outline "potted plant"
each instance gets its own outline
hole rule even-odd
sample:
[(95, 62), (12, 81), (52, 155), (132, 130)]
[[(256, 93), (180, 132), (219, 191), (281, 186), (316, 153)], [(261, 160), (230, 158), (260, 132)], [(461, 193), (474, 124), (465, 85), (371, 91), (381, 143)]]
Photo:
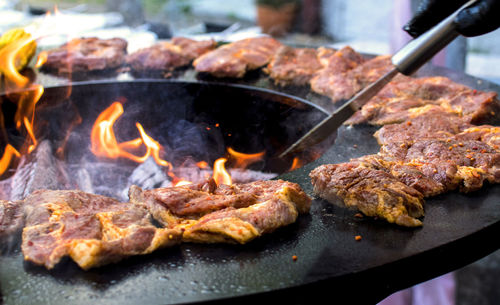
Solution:
[(299, 5), (299, 0), (256, 0), (257, 8), (257, 23), (261, 28), (263, 32), (275, 36), (281, 36), (287, 33), (292, 27)]

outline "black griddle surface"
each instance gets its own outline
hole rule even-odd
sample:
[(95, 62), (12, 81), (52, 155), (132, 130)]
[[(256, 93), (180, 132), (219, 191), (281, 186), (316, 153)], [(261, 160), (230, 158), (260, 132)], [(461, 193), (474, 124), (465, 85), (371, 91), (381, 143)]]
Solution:
[[(234, 304), (238, 303), (273, 302), (299, 304), (320, 303), (319, 300), (342, 303), (375, 303), (394, 292), (453, 270), (472, 262), (498, 249), (500, 242), (497, 237), (500, 229), (500, 186), (488, 186), (472, 194), (451, 193), (426, 200), (423, 228), (408, 229), (371, 219), (354, 217), (355, 212), (334, 206), (318, 199), (313, 201), (311, 214), (300, 216), (296, 223), (246, 245), (206, 245), (186, 244), (156, 252), (151, 255), (131, 258), (119, 263), (83, 272), (73, 262), (65, 261), (52, 271), (23, 262), (22, 254), (18, 252), (0, 257), (0, 287), (4, 304), (160, 304), (210, 302)], [(311, 188), (308, 172), (319, 164), (342, 162), (354, 157), (377, 152), (379, 148), (372, 135), (376, 128), (367, 126), (341, 127), (334, 145), (318, 160), (281, 178), (299, 183), (311, 195)], [(440, 73), (476, 88), (500, 91), (498, 87), (490, 83), (460, 74), (438, 69)], [(362, 235), (362, 241), (354, 240), (356, 235)]]

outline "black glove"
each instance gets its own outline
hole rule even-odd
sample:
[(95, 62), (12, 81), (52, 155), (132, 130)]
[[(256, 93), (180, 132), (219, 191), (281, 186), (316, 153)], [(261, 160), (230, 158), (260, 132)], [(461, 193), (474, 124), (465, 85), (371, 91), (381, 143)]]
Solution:
[[(500, 27), (500, 0), (479, 0), (474, 4), (460, 12), (455, 20), (457, 27), (457, 31), (464, 36), (468, 37), (481, 35), (492, 31)], [(469, 0), (421, 0), (416, 13), (413, 18), (402, 28), (413, 37), (419, 36), (450, 15)]]

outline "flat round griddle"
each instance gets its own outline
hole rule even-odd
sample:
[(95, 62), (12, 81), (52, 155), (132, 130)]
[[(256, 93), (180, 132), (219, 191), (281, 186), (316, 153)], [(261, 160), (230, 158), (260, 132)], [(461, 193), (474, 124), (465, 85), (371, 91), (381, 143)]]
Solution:
[[(426, 200), (424, 224), (422, 228), (412, 229), (403, 228), (378, 220), (354, 217), (355, 212), (334, 206), (322, 200), (314, 199), (310, 214), (300, 216), (296, 223), (244, 245), (214, 245), (186, 244), (156, 252), (151, 255), (131, 258), (119, 263), (87, 271), (83, 271), (69, 261), (61, 263), (56, 269), (49, 271), (24, 262), (20, 252), (0, 257), (0, 286), (4, 304), (38, 304), (42, 303), (61, 304), (125, 304), (238, 303), (273, 302), (298, 304), (327, 303), (375, 303), (394, 292), (453, 270), (472, 262), (499, 248), (500, 242), (497, 237), (500, 227), (500, 186), (487, 186), (473, 194), (450, 193)], [(319, 159), (299, 170), (280, 176), (284, 179), (298, 183), (311, 195), (311, 188), (308, 172), (319, 164), (343, 162), (351, 158), (376, 152), (380, 149), (372, 135), (375, 129), (369, 126), (341, 127), (334, 145)], [(451, 78), (479, 89), (492, 89), (500, 92), (499, 86), (459, 74), (459, 80), (450, 73)], [(354, 240), (357, 234), (363, 236), (361, 241)]]

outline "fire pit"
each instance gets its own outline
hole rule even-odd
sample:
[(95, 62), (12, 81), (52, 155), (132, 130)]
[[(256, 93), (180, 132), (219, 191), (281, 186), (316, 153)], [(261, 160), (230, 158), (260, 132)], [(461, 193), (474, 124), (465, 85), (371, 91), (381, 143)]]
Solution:
[[(320, 108), (300, 99), (266, 90), (237, 85), (227, 85), (199, 82), (161, 81), (144, 81), (129, 82), (106, 82), (78, 83), (70, 87), (63, 86), (46, 89), (38, 105), (34, 120), (39, 128), (35, 128), (35, 136), (38, 142), (47, 141), (51, 144), (40, 145), (32, 154), (53, 154), (52, 169), (38, 165), (29, 175), (60, 172), (63, 181), (47, 185), (29, 186), (16, 184), (12, 190), (3, 190), (5, 198), (20, 199), (36, 188), (77, 188), (90, 192), (126, 199), (126, 191), (131, 184), (141, 184), (146, 188), (175, 185), (181, 181), (201, 182), (207, 175), (212, 176), (211, 166), (219, 158), (226, 157), (228, 171), (238, 183), (270, 178), (292, 169), (293, 163), (278, 160), (275, 156), (326, 115)], [(113, 110), (117, 111), (110, 130), (101, 132), (114, 132), (111, 143), (95, 143), (100, 140), (93, 138), (102, 117)], [(137, 145), (128, 150), (123, 147), (140, 138), (143, 134), (162, 148), (148, 158), (149, 150)], [(321, 148), (300, 156), (300, 162), (309, 162), (321, 155)], [(6, 115), (6, 126), (14, 126), (13, 116)], [(8, 139), (15, 147), (19, 139), (14, 133)], [(4, 102), (4, 109), (8, 113), (9, 102)], [(20, 192), (19, 187), (29, 188)], [(38, 157), (44, 159), (51, 159), (47, 156)], [(11, 180), (17, 178), (15, 173)], [(9, 191), (16, 196), (9, 195)]]
[[(181, 173), (205, 173), (219, 157), (227, 157), (226, 168), (233, 178), (243, 180), (268, 179), (292, 169), (296, 162), (279, 161), (275, 156), (327, 115), (323, 110), (301, 99), (267, 90), (238, 85), (228, 85), (199, 82), (137, 80), (133, 82), (92, 82), (47, 88), (37, 105), (33, 136), (36, 140), (36, 147), (25, 151), (21, 144), (26, 140), (15, 128), (14, 108), (7, 96), (2, 97), (9, 143), (25, 154), (18, 158), (20, 164), (11, 164), (11, 169), (4, 174), (7, 178), (2, 181), (2, 197), (20, 199), (38, 188), (78, 188), (119, 198), (126, 196), (124, 191), (130, 183), (136, 184), (138, 178), (145, 187), (153, 187), (166, 182), (174, 185), (176, 178), (186, 179)], [(10, 272), (0, 274), (4, 301), (19, 299), (11, 293), (22, 285), (12, 275), (13, 270), (24, 279), (24, 283), (57, 285), (62, 281), (69, 281), (68, 291), (62, 293), (61, 303), (80, 297), (69, 291), (86, 281), (87, 275), (106, 273), (112, 276), (104, 281), (111, 285), (147, 267), (160, 272), (154, 277), (159, 284), (170, 280), (174, 273), (165, 269), (178, 270), (178, 284), (188, 281), (183, 270), (185, 255), (194, 255), (199, 263), (225, 269), (227, 265), (221, 261), (204, 261), (214, 259), (232, 259), (219, 251), (247, 252), (248, 247), (240, 248), (189, 245), (185, 248), (175, 248), (137, 259), (135, 258), (88, 273), (81, 270), (69, 261), (60, 263), (53, 271), (46, 271), (24, 261), (16, 239), (3, 247), (2, 265), (15, 267)], [(157, 154), (153, 153), (142, 164), (123, 156), (115, 159), (95, 154), (92, 136), (101, 116), (118, 104), (123, 106), (123, 113), (116, 120), (113, 127), (115, 139), (118, 143), (127, 143), (141, 135), (136, 123), (163, 148)], [(195, 289), (209, 292), (213, 289), (195, 275), (186, 285), (203, 285)], [(309, 162), (324, 152), (319, 148), (300, 156), (301, 162)], [(282, 231), (270, 239), (292, 240), (285, 235), (293, 234), (293, 228)], [(150, 177), (163, 173), (159, 180), (142, 179), (141, 172)], [(130, 154), (144, 157), (144, 150), (130, 150)], [(25, 302), (31, 302), (30, 292), (24, 291)], [(37, 274), (52, 280), (39, 282)], [(160, 299), (164, 288), (154, 292)], [(187, 298), (182, 292), (176, 302)], [(249, 287), (235, 287), (244, 293)], [(49, 291), (53, 289), (46, 286), (38, 291)], [(41, 297), (55, 300), (52, 294)], [(203, 252), (209, 255), (204, 258), (197, 255)], [(201, 276), (206, 272), (195, 272)]]

